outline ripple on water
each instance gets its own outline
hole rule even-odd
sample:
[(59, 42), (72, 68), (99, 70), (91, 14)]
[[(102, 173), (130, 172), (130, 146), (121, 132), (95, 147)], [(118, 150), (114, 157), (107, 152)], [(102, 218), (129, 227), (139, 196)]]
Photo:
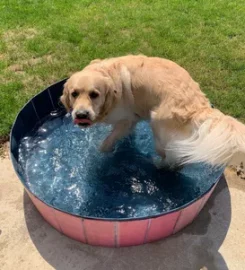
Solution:
[(38, 197), (48, 203), (62, 210), (79, 215), (108, 218), (121, 218), (142, 217), (159, 214), (173, 209), (189, 202), (207, 191), (221, 173), (221, 169), (214, 171), (210, 167), (199, 164), (188, 166), (177, 172), (172, 172), (156, 169), (152, 161), (155, 155), (152, 133), (147, 122), (142, 122), (138, 124), (134, 133), (117, 143), (113, 153), (103, 154), (98, 151), (99, 146), (111, 129), (108, 125), (98, 125), (82, 130), (73, 124), (69, 115), (52, 112), (49, 118), (45, 119), (42, 125), (28, 134), (23, 138), (19, 147), (19, 162), (24, 170), (26, 183), (31, 191)]

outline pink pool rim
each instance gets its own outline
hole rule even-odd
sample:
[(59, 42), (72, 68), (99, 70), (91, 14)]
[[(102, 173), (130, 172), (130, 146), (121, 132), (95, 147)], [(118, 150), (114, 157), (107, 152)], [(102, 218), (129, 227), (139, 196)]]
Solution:
[[(46, 221), (59, 232), (71, 238), (86, 244), (98, 246), (115, 247), (121, 247), (141, 245), (147, 243), (159, 240), (165, 238), (178, 232), (192, 222), (200, 212), (211, 195), (217, 184), (220, 179), (216, 179), (215, 183), (204, 193), (194, 200), (169, 212), (165, 212), (156, 216), (141, 218), (119, 219), (108, 219), (77, 216), (73, 214), (62, 211), (46, 203), (35, 196), (28, 188), (23, 179), (23, 174), (18, 163), (18, 143), (27, 131), (32, 129), (40, 119), (58, 106), (59, 98), (62, 93), (63, 85), (66, 79), (51, 86), (37, 95), (24, 106), (18, 115), (13, 126), (10, 137), (10, 155), (15, 171), (26, 190), (31, 200), (37, 209)], [(45, 102), (46, 106), (37, 106)]]
[(43, 202), (27, 190), (26, 190), (30, 198), (40, 213), (47, 222), (59, 232), (73, 239), (83, 243), (96, 246), (115, 247), (123, 247), (140, 245), (155, 241), (160, 240), (176, 233), (181, 230), (192, 222), (200, 212), (211, 195), (217, 183), (205, 194), (205, 195), (193, 202), (175, 211), (155, 217), (140, 219), (118, 220), (109, 220), (84, 218), (61, 211), (50, 206)]

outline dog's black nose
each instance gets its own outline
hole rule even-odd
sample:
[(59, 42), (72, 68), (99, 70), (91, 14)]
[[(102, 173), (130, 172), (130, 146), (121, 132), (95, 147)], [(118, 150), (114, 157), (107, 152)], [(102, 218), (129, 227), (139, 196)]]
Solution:
[(76, 114), (76, 118), (81, 119), (88, 119), (89, 117), (89, 112), (87, 111), (81, 111), (83, 112), (80, 111), (76, 112), (75, 116)]

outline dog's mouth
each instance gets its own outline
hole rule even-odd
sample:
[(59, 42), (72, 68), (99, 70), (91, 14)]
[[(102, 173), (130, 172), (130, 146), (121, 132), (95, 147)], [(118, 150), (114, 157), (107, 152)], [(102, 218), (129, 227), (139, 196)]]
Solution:
[(92, 125), (92, 121), (91, 120), (86, 118), (86, 119), (75, 118), (74, 120), (74, 124), (78, 125), (80, 127), (84, 128), (88, 127)]

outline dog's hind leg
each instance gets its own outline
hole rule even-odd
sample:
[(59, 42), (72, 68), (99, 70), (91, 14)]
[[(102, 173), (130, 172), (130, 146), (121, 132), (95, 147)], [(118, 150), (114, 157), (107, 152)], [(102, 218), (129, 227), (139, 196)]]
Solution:
[(176, 156), (174, 152), (168, 150), (168, 144), (171, 140), (173, 135), (172, 131), (168, 129), (169, 128), (163, 126), (156, 128), (154, 128), (154, 123), (152, 126), (154, 137), (155, 144), (155, 148), (157, 153), (161, 158), (160, 160), (157, 158), (153, 160), (153, 162), (157, 168), (161, 169), (162, 168), (174, 169), (178, 166)]
[(162, 159), (160, 162), (158, 159), (154, 161), (155, 165), (159, 168), (166, 167), (172, 169), (178, 167), (179, 161), (177, 157), (177, 152), (169, 149), (169, 145), (174, 143), (177, 140), (181, 140), (187, 138), (190, 134), (191, 131), (188, 125), (184, 126), (180, 124), (173, 120), (165, 120), (159, 117), (153, 113), (151, 120), (151, 125), (153, 132), (155, 143), (156, 152), (159, 154)]
[(151, 121), (151, 125), (154, 137), (155, 147), (157, 153), (161, 158), (162, 159), (155, 158), (153, 159), (153, 163), (154, 163), (156, 167), (160, 169), (160, 168), (169, 167), (167, 160), (167, 158), (165, 148), (167, 142), (166, 138), (167, 139), (164, 135), (165, 134), (163, 125), (159, 125), (159, 121), (155, 121), (153, 118)]

